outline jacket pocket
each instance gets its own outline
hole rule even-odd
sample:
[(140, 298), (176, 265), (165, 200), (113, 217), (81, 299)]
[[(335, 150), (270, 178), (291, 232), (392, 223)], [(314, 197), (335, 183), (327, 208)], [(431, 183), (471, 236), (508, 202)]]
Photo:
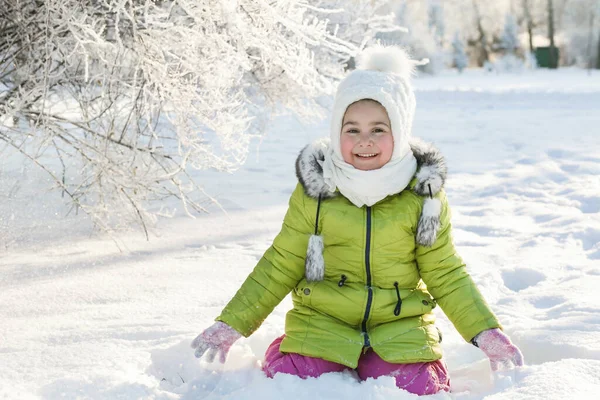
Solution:
[(435, 308), (436, 304), (435, 300), (427, 293), (420, 290), (413, 290), (407, 297), (402, 299), (402, 309), (400, 313), (396, 318), (398, 319), (421, 315), (431, 312), (433, 308)]

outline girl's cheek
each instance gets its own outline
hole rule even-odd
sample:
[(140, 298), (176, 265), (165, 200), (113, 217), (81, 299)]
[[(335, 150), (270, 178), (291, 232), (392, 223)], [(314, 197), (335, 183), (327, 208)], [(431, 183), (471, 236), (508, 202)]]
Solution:
[(347, 147), (354, 144), (353, 143), (352, 138), (347, 135), (343, 134), (342, 133), (340, 140), (340, 141), (342, 148)]
[(355, 140), (347, 135), (342, 135), (340, 142), (341, 152), (344, 159), (347, 163), (351, 158), (352, 154), (352, 151), (355, 145)]

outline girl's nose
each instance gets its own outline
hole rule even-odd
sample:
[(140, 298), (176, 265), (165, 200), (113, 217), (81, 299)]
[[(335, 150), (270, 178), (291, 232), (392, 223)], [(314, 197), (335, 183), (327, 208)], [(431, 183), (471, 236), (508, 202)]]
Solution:
[(362, 147), (370, 146), (369, 147), (373, 145), (373, 141), (371, 136), (368, 134), (362, 134), (360, 135), (359, 144)]

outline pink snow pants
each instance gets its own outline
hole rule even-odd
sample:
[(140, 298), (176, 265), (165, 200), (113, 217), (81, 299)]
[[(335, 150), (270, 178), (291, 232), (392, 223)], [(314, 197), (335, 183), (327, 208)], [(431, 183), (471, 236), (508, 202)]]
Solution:
[[(368, 349), (366, 353), (361, 354), (356, 371), (361, 380), (383, 376), (390, 376), (395, 377), (397, 387), (418, 395), (427, 395), (434, 394), (440, 391), (450, 391), (450, 382), (445, 364), (440, 360), (422, 363), (402, 364), (392, 364), (381, 359), (372, 349)], [(285, 373), (295, 375), (302, 378), (311, 377), (316, 377), (329, 372), (339, 372), (349, 369), (349, 367), (329, 361), (293, 353), (282, 353), (278, 350), (285, 334), (275, 340), (266, 351), (263, 370), (270, 379), (277, 373)]]

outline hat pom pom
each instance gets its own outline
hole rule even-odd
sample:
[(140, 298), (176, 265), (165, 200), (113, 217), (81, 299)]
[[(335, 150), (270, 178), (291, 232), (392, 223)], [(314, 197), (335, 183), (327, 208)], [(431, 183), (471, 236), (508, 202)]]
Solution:
[(409, 79), (415, 73), (415, 66), (419, 63), (410, 58), (409, 54), (402, 48), (395, 46), (385, 46), (378, 44), (364, 50), (358, 57), (357, 68), (364, 70), (371, 70), (394, 73), (399, 75), (405, 79)]

